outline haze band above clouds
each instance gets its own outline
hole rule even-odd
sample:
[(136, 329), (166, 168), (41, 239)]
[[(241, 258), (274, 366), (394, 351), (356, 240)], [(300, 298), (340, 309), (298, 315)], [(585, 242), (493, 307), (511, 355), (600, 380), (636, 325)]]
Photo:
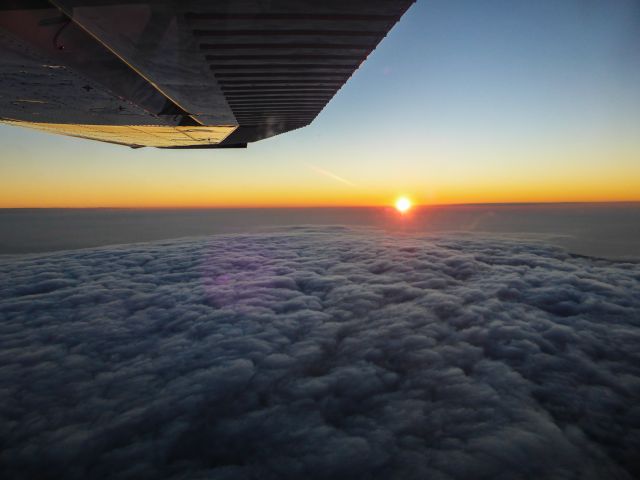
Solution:
[(632, 479), (640, 475), (640, 265), (573, 257), (558, 248), (497, 238), (400, 236), (347, 228), (298, 228), (286, 234), (215, 236), (202, 240), (177, 241), (95, 249), (0, 260), (0, 475), (4, 478), (195, 478), (240, 479), (358, 478), (447, 479), (491, 478)]

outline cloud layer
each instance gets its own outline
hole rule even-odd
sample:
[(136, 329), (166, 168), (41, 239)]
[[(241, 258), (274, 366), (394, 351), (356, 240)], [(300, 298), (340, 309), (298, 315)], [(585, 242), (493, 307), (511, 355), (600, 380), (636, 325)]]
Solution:
[(227, 236), (76, 251), (0, 261), (0, 475), (4, 478), (45, 478), (388, 479), (550, 478), (627, 479), (640, 478), (640, 265), (574, 257), (555, 247), (496, 238), (391, 236), (376, 231), (336, 228), (292, 228), (285, 234)]

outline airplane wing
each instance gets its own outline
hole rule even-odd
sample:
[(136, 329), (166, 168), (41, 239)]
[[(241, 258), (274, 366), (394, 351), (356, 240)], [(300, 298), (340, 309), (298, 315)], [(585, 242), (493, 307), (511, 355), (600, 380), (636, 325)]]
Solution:
[(0, 4), (0, 122), (55, 133), (137, 147), (150, 146), (165, 148), (235, 148), (310, 124), (415, 0), (7, 0)]

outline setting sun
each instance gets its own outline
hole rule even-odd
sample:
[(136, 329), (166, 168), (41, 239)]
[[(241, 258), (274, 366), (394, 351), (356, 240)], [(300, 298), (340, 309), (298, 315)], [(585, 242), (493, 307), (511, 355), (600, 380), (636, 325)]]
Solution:
[(403, 196), (398, 198), (395, 203), (395, 208), (401, 213), (405, 213), (411, 208), (412, 204), (409, 198)]

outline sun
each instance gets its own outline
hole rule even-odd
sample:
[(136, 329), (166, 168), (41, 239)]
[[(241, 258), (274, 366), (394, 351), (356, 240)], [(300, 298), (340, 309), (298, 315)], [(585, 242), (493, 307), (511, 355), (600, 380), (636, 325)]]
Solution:
[(397, 199), (395, 203), (395, 207), (399, 212), (404, 214), (405, 213), (412, 207), (412, 204), (410, 199), (404, 196), (402, 196)]

